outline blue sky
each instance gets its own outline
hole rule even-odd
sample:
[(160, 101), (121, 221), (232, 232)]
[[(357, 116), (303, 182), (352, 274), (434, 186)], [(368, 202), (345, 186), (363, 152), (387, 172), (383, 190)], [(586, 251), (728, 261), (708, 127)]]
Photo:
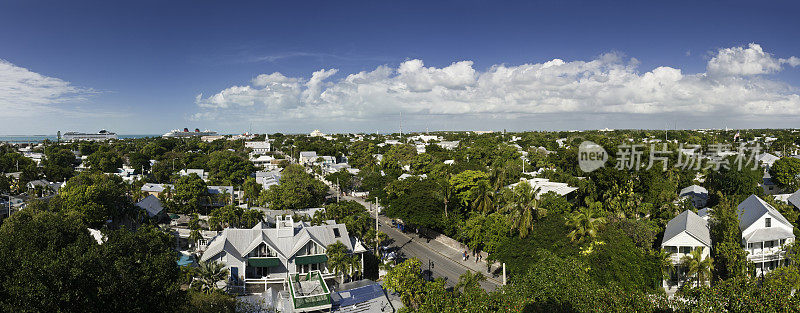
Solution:
[(317, 128), (329, 132), (358, 131), (396, 131), (401, 111), (405, 130), (472, 129), (510, 129), (662, 128), (668, 123), (684, 127), (795, 127), (800, 113), (800, 60), (798, 4), (783, 0), (764, 3), (720, 1), (615, 2), (579, 1), (187, 1), (10, 1), (0, 3), (0, 76), (0, 135), (62, 132), (71, 130), (92, 131), (104, 128), (127, 134), (162, 133), (174, 128), (207, 128), (225, 132), (305, 132)]

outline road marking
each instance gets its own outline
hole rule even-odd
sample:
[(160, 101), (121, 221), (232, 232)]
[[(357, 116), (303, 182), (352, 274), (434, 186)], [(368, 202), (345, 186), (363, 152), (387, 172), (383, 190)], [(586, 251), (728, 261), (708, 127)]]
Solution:
[[(430, 248), (426, 245), (418, 242), (418, 245), (429, 251), (433, 252), (458, 265), (470, 271), (481, 273), (485, 277), (488, 279), (486, 280), (491, 282), (498, 286), (502, 285), (500, 282), (492, 277), (487, 276), (486, 274), (481, 271), (475, 271), (462, 263), (458, 262), (447, 256), (438, 251), (434, 250)], [(391, 227), (389, 227), (391, 229), (399, 234), (404, 237), (409, 239), (409, 240), (413, 241), (413, 238), (406, 235), (402, 232)], [(387, 227), (389, 226), (385, 226), (383, 227)]]

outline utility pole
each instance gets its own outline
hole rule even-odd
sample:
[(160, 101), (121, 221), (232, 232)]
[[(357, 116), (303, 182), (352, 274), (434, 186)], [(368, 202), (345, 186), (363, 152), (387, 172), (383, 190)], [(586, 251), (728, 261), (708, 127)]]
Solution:
[(400, 140), (402, 143), (402, 110), (400, 113), (400, 123), (399, 128), (400, 136)]
[(377, 197), (375, 200), (375, 209), (374, 207), (375, 214), (375, 218), (376, 236), (376, 248), (375, 250), (377, 254), (378, 250), (379, 243), (378, 228), (378, 210)]
[(339, 178), (337, 177), (336, 181), (337, 197), (337, 204), (338, 202), (339, 204), (341, 191), (339, 183)]
[(503, 268), (503, 272), (502, 270), (503, 278), (503, 285), (506, 285), (506, 264), (504, 263), (502, 264)]

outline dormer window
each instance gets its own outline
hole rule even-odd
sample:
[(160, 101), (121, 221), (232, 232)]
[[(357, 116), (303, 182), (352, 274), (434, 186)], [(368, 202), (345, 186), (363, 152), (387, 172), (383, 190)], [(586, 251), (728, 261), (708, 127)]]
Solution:
[(248, 254), (248, 257), (276, 257), (277, 255), (271, 248), (264, 243), (261, 243), (259, 246)]
[(323, 254), (325, 253), (325, 250), (319, 245), (312, 241), (309, 241), (304, 247), (299, 250), (296, 254), (298, 256), (312, 255)]
[(333, 228), (333, 232), (335, 237), (338, 238), (341, 236), (340, 233), (339, 229), (337, 228)]
[(771, 218), (765, 218), (765, 227), (771, 227)]

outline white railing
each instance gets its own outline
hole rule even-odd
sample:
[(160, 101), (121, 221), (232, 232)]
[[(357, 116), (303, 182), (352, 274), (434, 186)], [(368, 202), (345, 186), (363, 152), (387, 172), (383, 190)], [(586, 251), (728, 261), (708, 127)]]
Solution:
[(754, 250), (748, 250), (749, 254), (748, 255), (748, 259), (755, 262), (770, 261), (785, 259), (786, 255), (785, 251), (778, 249), (761, 249), (756, 251)]
[(263, 276), (259, 278), (245, 278), (245, 281), (249, 283), (251, 282), (255, 283), (256, 282), (280, 282), (284, 281), (285, 277), (286, 277), (286, 273), (271, 273), (266, 276)]

